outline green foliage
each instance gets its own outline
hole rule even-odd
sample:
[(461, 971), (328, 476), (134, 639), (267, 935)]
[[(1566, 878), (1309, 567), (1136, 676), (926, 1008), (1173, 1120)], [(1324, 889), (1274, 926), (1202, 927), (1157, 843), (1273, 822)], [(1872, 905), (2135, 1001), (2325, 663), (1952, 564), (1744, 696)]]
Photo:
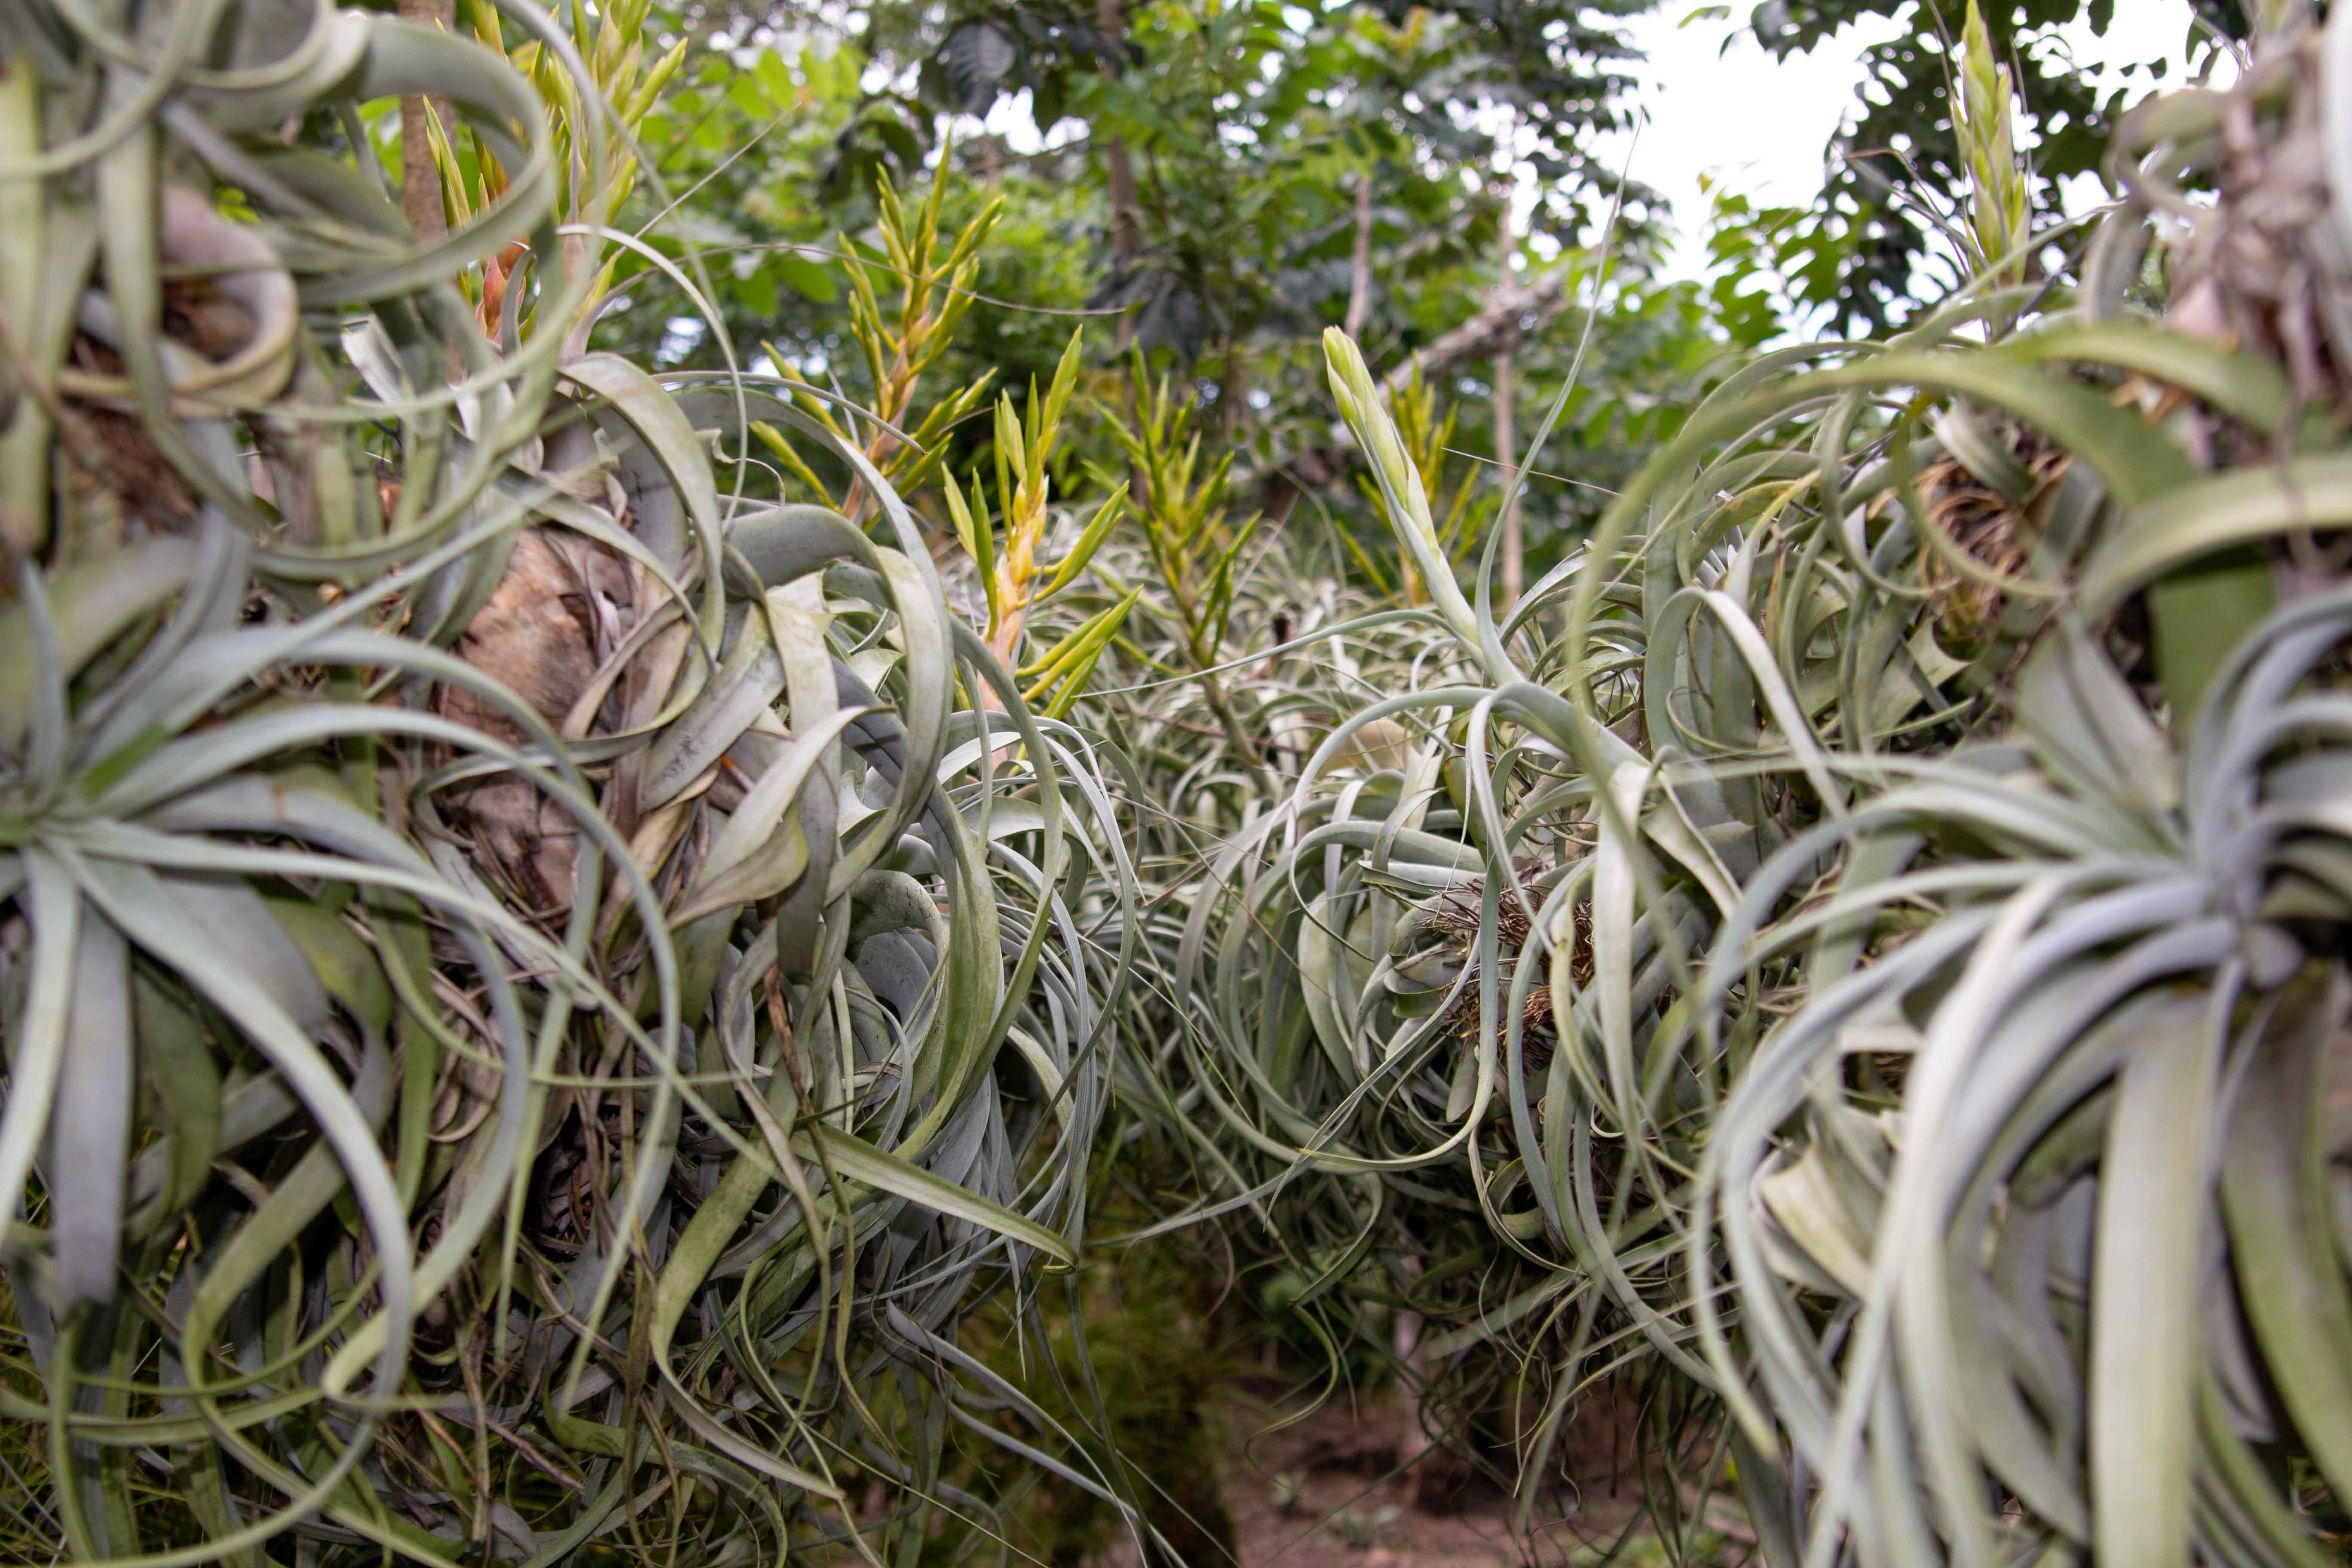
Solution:
[[(1378, 6), (1392, 23), (1444, 29), (1450, 44), (1442, 66), (1421, 72), (1415, 93), (1456, 125), (1486, 118), (1479, 110), (1507, 110), (1507, 127), (1495, 142), (1516, 148), (1533, 167), (1538, 188), (1528, 232), (1553, 237), (1563, 247), (1592, 243), (1601, 215), (1591, 204), (1622, 195), (1645, 205), (1653, 199), (1640, 187), (1620, 193), (1620, 174), (1597, 159), (1591, 148), (1598, 132), (1629, 124), (1626, 103), (1634, 81), (1624, 70), (1637, 57), (1611, 24), (1650, 9), (1650, 0), (1604, 0), (1599, 4), (1563, 4), (1549, 0), (1502, 5), (1456, 0), (1423, 6), (1386, 0)], [(1495, 148), (1469, 152), (1464, 162), (1492, 166)], [(1645, 234), (1649, 226), (1637, 220), (1630, 226)]]
[[(715, 295), (709, 300), (736, 342), (776, 342), (796, 362), (824, 363), (840, 342), (838, 300), (845, 286), (833, 258), (839, 227), (859, 228), (877, 216), (877, 179), (887, 173), (904, 180), (921, 167), (920, 142), (902, 138), (894, 155), (869, 127), (876, 116), (856, 119), (866, 58), (847, 45), (814, 40), (750, 50), (748, 65), (718, 50), (690, 51), (671, 84), (649, 107), (638, 135), (668, 193), (657, 199), (644, 190), (625, 216), (645, 241), (667, 258), (680, 258), (689, 243), (713, 254)], [(692, 301), (639, 256), (616, 258), (626, 301), (605, 318), (599, 342), (649, 356), (663, 343), (671, 321), (692, 315)], [(672, 361), (716, 361), (708, 336), (667, 354)], [(941, 219), (953, 230), (971, 221), (974, 211), (960, 210)], [(877, 287), (887, 294), (902, 280), (887, 278)], [(887, 261), (878, 245), (868, 258)]]
[[(1622, 82), (1606, 27), (1550, 28), (1551, 11), (1486, 21), (1472, 12), (1152, 4), (1129, 7), (1116, 48), (1098, 37), (1092, 10), (873, 7), (857, 47), (792, 32), (756, 46), (730, 37), (733, 58), (690, 55), (676, 100), (656, 106), (644, 132), (652, 157), (688, 195), (675, 212), (642, 197), (635, 209), (655, 250), (679, 257), (687, 241), (727, 249), (710, 300), (734, 341), (768, 342), (777, 365), (879, 407), (884, 393), (842, 335), (824, 292), (886, 255), (877, 182), (940, 192), (950, 232), (994, 205), (1000, 228), (979, 251), (967, 314), (933, 372), (961, 386), (992, 372), (1009, 384), (1050, 375), (1068, 331), (1049, 313), (1087, 306), (1125, 319), (1095, 337), (1097, 353), (1140, 346), (1160, 375), (1177, 369), (1200, 395), (1212, 450), (1233, 450), (1236, 488), (1255, 488), (1264, 510), (1297, 460), (1328, 438), (1310, 340), (1355, 294), (1356, 187), (1366, 191), (1368, 353), (1398, 363), (1480, 309), (1494, 285), (1496, 129), (1475, 106), (1510, 102), (1551, 174), (1537, 229), (1549, 237), (1591, 228), (1591, 199), (1608, 184), (1580, 152), (1581, 130), (1614, 121)], [(995, 91), (1057, 86), (1060, 105), (1032, 100), (1049, 150), (1015, 157), (997, 137), (963, 132), (952, 148), (895, 95), (910, 79), (933, 108), (980, 100), (941, 75), (951, 53), (968, 68), (1002, 66)], [(1640, 458), (1643, 434), (1601, 419), (1561, 480), (1536, 474), (1522, 510), (1543, 560), (1590, 520), (1591, 484), (1611, 484)], [(716, 366), (718, 337), (687, 321), (675, 285), (622, 258), (625, 307), (605, 316), (598, 342), (667, 363)], [(1593, 353), (1627, 378), (1643, 377), (1655, 360), (1711, 361), (1725, 339), (1700, 300), (1698, 310), (1602, 311)], [(1137, 169), (1138, 245), (1130, 255), (1109, 243), (1104, 159), (1115, 142)], [(1526, 397), (1540, 401), (1565, 372), (1568, 355), (1530, 340), (1519, 369)], [(990, 463), (988, 423), (947, 421), (948, 470)], [(902, 151), (850, 167), (872, 115), (912, 127)], [(1082, 466), (1116, 467), (1116, 446), (1094, 426), (1076, 432)], [(1449, 395), (1486, 371), (1483, 358), (1430, 368)], [(1461, 413), (1460, 445), (1488, 445), (1483, 400)], [(1620, 225), (1621, 271), (1639, 275), (1642, 226)], [(1361, 514), (1346, 484), (1319, 499), (1344, 514)], [(860, 99), (855, 73), (869, 69), (893, 86)], [(1638, 389), (1669, 402), (1679, 374)]]
[[(2043, 219), (2055, 216), (2061, 182), (2097, 171), (2132, 89), (2121, 85), (2103, 92), (2077, 68), (2056, 28), (2078, 19), (2104, 37), (2116, 11), (2115, 0), (2001, 0), (1966, 11), (1922, 0), (1763, 0), (1748, 18), (1759, 43), (1776, 57), (1816, 47), (1843, 27), (1893, 21), (1896, 36), (1868, 49), (1855, 106), (1833, 140), (1824, 189), (1790, 239), (1802, 255), (1801, 300), (1832, 330), (1872, 335), (1888, 332), (1958, 280), (1921, 276), (1941, 252), (1935, 231), (1965, 218), (1973, 199), (1969, 151), (1954, 142), (1953, 88), (1968, 92), (1961, 32), (1969, 15), (1980, 21), (1987, 53), (2013, 73), (2012, 88), (2031, 113), (2032, 197)], [(2185, 38), (2205, 8), (2171, 5)], [(2242, 19), (2230, 36), (2245, 37)]]
[[(933, 106), (982, 113), (1002, 94), (1027, 89), (1041, 131), (1070, 115), (1086, 121), (1097, 150), (1114, 137), (1149, 167), (1140, 185), (1142, 254), (1111, 257), (1097, 299), (1132, 310), (1145, 347), (1173, 347), (1191, 359), (1347, 291), (1348, 201), (1336, 172), (1360, 173), (1379, 184), (1391, 263), (1381, 269), (1386, 288), (1442, 261), (1426, 242), (1438, 225), (1491, 222), (1491, 207), (1465, 203), (1456, 173), (1491, 168), (1499, 131), (1480, 109), (1508, 104), (1528, 129), (1545, 190), (1538, 227), (1567, 237), (1592, 226), (1591, 199), (1614, 183), (1583, 151), (1593, 131), (1618, 123), (1629, 80), (1617, 68), (1628, 50), (1589, 5), (1296, 6), (1253, 0), (1210, 5), (1140, 4), (1125, 7), (1122, 36), (1106, 35), (1095, 6), (875, 6), (866, 37), (877, 55), (910, 63)], [(1602, 16), (1629, 15), (1645, 0), (1612, 0)]]

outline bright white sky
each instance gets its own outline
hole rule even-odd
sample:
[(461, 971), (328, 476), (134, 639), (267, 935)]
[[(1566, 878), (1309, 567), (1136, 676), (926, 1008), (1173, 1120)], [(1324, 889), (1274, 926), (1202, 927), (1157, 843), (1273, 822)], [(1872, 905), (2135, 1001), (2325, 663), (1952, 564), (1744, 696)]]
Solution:
[[(1646, 84), (1639, 101), (1650, 117), (1633, 150), (1632, 174), (1670, 197), (1682, 242), (1667, 269), (1671, 276), (1695, 276), (1703, 269), (1706, 200), (1700, 191), (1701, 175), (1712, 174), (1734, 191), (1766, 203), (1801, 204), (1821, 189), (1822, 154), (1862, 77), (1861, 51), (1895, 30), (1850, 27), (1817, 50), (1776, 64), (1745, 26), (1753, 0), (1735, 0), (1728, 19), (1690, 21), (1696, 0), (1668, 0), (1658, 10), (1633, 20), (1626, 31), (1648, 58), (1638, 72)], [(2063, 30), (2077, 61), (2108, 83), (2124, 82), (2136, 98), (2156, 85), (2144, 73), (2124, 78), (2113, 68), (2122, 63), (2167, 58), (2173, 84), (2187, 78), (2190, 9), (2187, 0), (2119, 0), (2106, 37), (2097, 38), (2081, 23)], [(1626, 153), (1622, 136), (1602, 155), (1621, 167)], [(2100, 199), (2094, 181), (2090, 190), (2068, 195), (2087, 203)]]

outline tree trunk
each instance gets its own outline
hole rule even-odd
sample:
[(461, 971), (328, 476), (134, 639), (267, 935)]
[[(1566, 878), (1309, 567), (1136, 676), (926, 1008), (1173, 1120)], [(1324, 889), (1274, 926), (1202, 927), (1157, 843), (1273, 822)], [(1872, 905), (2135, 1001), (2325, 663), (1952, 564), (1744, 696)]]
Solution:
[(1371, 171), (1369, 166), (1358, 175), (1355, 195), (1355, 225), (1350, 296), (1343, 329), (1351, 340), (1360, 341), (1369, 318), (1371, 280), (1370, 247), (1372, 230)]
[[(1103, 146), (1109, 189), (1112, 247), (1121, 263), (1131, 260), (1141, 249), (1141, 230), (1136, 183), (1129, 152), (1121, 137), (1106, 137)], [(1106, 73), (1116, 80), (1123, 72), (1122, 54), (1125, 33), (1121, 0), (1096, 0), (1096, 24), (1103, 42), (1103, 66)]]
[(1223, 365), (1219, 384), (1220, 416), (1223, 438), (1230, 445), (1239, 443), (1244, 420), (1247, 415), (1248, 374), (1241, 341), (1236, 339), (1227, 342)]
[[(420, 241), (430, 242), (447, 233), (439, 176), (434, 162), (427, 132), (427, 100), (419, 94), (401, 98), (403, 211), (413, 232)], [(454, 0), (398, 0), (398, 15), (403, 20), (448, 30), (454, 21)], [(446, 132), (451, 129), (446, 103), (436, 106)]]

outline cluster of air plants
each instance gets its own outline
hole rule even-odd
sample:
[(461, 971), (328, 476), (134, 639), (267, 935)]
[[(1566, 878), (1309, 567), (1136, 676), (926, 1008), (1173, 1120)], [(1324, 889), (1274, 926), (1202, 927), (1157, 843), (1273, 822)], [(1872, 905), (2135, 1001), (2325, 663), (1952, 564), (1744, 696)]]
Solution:
[[(2114, 171), (2127, 197), (2093, 230), (2034, 232), (2001, 72), (1971, 15), (1954, 93), (1975, 199), (1952, 235), (1976, 281), (1892, 338), (1769, 352), (1720, 382), (1565, 561), (1510, 605), (1461, 582), (1486, 502), (1449, 464), (1452, 426), (1417, 378), (1384, 390), (1343, 334), (1326, 343), (1331, 386), (1402, 555), (1251, 507), (1192, 405), (1140, 364), (1090, 378), (1076, 337), (1050, 382), (989, 411), (993, 486), (940, 460), (986, 381), (925, 398), (993, 216), (943, 236), (940, 200), (881, 197), (878, 247), (843, 246), (872, 407), (792, 371), (653, 374), (589, 343), (613, 254), (632, 248), (700, 310), (703, 278), (614, 226), (610, 202), (649, 176), (630, 137), (676, 58), (648, 60), (637, 3), (587, 11), (471, 5), (472, 39), (289, 0), (151, 5), (130, 32), (79, 3), (0, 11), (0, 1555), (100, 1561), (912, 1560), (937, 1536), (981, 1550), (1038, 1473), (1090, 1540), (1155, 1515), (1100, 1397), (1150, 1358), (1093, 1371), (1076, 1266), (1111, 1150), (1172, 1227), (1221, 1218), (1272, 1265), (1267, 1298), (1331, 1345), (1377, 1328), (1429, 1427), (1493, 1439), (1532, 1517), (1589, 1393), (1642, 1379), (1661, 1517), (1734, 1474), (1771, 1563), (2323, 1563), (2352, 1529), (2352, 1137), (2339, 1105), (2352, 1006), (2352, 710), (2347, 710), (2352, 271), (2352, 25), (2280, 6), (2238, 84), (2157, 100), (2126, 120)], [(388, 98), (423, 102), (446, 233), (413, 232), (368, 125)], [(1107, 433), (1079, 509), (1076, 426)]]
[[(616, 193), (640, 175), (626, 131), (659, 79), (606, 11), (591, 55), (531, 4), (474, 8), (475, 42), (364, 13), (298, 4), (148, 5), (130, 33), (87, 6), (38, 2), (0, 15), (0, 445), (6, 448), (0, 616), (0, 1191), (9, 1195), (0, 1384), (0, 1556), (92, 1562), (571, 1560), (583, 1553), (751, 1563), (811, 1550), (874, 1561), (922, 1541), (937, 1510), (988, 1518), (940, 1472), (950, 1426), (1011, 1445), (1056, 1424), (958, 1345), (959, 1324), (994, 1293), (1037, 1335), (1039, 1269), (1075, 1262), (1129, 952), (1081, 931), (1073, 907), (1132, 904), (1118, 823), (1082, 736), (1033, 714), (1001, 653), (950, 611), (919, 523), (870, 450), (740, 376), (656, 378), (586, 343)], [(404, 94), (427, 102), (449, 231), (412, 232), (366, 128), (371, 107)], [(748, 498), (750, 425), (784, 426), (853, 477), (852, 513)]]
[(2352, 29), (2284, 8), (2235, 87), (2159, 99), (2127, 121), (2117, 159), (2127, 198), (2092, 232), (2027, 233), (2001, 78), (1976, 29), (1963, 53), (1960, 134), (1981, 188), (1958, 239), (1977, 282), (1890, 340), (1765, 353), (1721, 384), (1608, 510), (1590, 541), (1507, 611), (1458, 588), (1423, 469), (1350, 342), (1330, 338), (1331, 384), (1429, 604), (1349, 628), (1389, 647), (1382, 696), (1356, 705), (1297, 770), (1290, 797), (1206, 862), (1164, 963), (1181, 997), (1168, 1094), (1202, 1141), (1206, 1207), (1244, 1213), (1295, 1267), (1288, 1299), (1343, 1333), (1374, 1303), (1423, 1327), (1394, 1341), (1433, 1426), (1507, 1441), (1530, 1511), (1581, 1398), (1614, 1374), (1701, 1389), (1714, 1414), (1664, 1398), (1665, 1507), (1734, 1473), (1772, 1562), (2328, 1562), (2343, 1539), (2352, 1336), (2342, 1136), (2330, 1106), (2348, 1015), (2342, 692), (2347, 425), (2337, 336), (2352, 305), (2340, 174), (2325, 131), (2352, 101)]

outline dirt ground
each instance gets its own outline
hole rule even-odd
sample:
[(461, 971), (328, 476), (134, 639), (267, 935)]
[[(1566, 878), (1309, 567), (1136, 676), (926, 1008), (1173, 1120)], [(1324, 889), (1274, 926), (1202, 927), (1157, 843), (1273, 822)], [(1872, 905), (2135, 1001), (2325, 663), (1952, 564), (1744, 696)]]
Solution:
[[(1517, 1501), (1465, 1467), (1433, 1455), (1402, 1474), (1395, 1464), (1404, 1423), (1388, 1400), (1351, 1405), (1342, 1396), (1289, 1426), (1270, 1431), (1268, 1412), (1229, 1403), (1216, 1412), (1226, 1437), (1222, 1477), (1223, 1495), (1234, 1522), (1240, 1568), (1583, 1568), (1611, 1561), (1613, 1568), (1662, 1568), (1675, 1560), (1642, 1522), (1638, 1483), (1611, 1460), (1606, 1433), (1590, 1433), (1568, 1467), (1580, 1483), (1538, 1510), (1528, 1538), (1514, 1537)], [(1710, 1507), (1690, 1563), (1732, 1568), (1747, 1563), (1752, 1550), (1732, 1508), (1719, 1502)], [(1101, 1560), (1098, 1568), (1138, 1568), (1135, 1548), (1126, 1542)], [(1632, 1526), (1630, 1537), (1613, 1561), (1608, 1551)]]

